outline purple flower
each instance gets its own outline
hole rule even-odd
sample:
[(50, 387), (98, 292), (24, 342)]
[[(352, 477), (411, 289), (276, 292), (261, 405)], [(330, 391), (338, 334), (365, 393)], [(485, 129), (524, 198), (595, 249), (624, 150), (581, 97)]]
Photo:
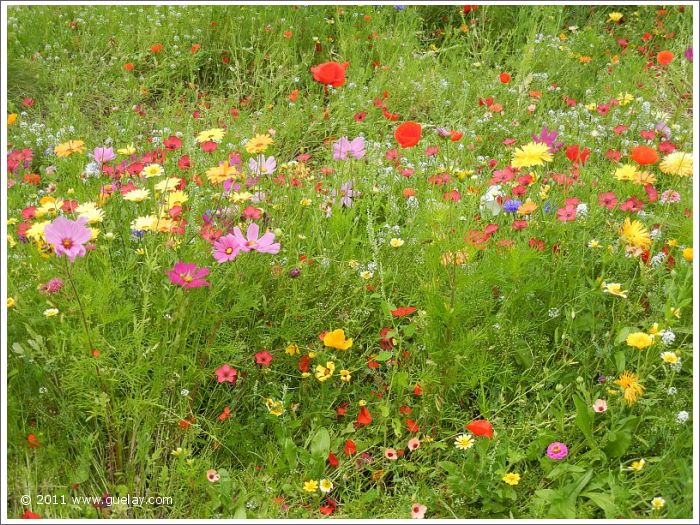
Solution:
[(558, 442), (551, 442), (547, 448), (546, 455), (551, 459), (556, 460), (560, 460), (565, 458), (568, 454), (568, 447), (564, 443)]
[(549, 146), (550, 153), (556, 153), (563, 144), (560, 142), (555, 142), (559, 132), (555, 130), (549, 131), (546, 126), (543, 126), (540, 136), (532, 135), (533, 141), (543, 143)]
[(217, 262), (222, 263), (230, 261), (236, 258), (241, 249), (238, 241), (231, 233), (218, 239), (214, 244), (214, 251), (213, 256)]
[(356, 159), (361, 159), (365, 154), (365, 139), (360, 136), (351, 141), (346, 137), (341, 137), (338, 141), (333, 144), (333, 160), (347, 160), (349, 155)]
[(259, 155), (257, 159), (250, 158), (249, 163), (249, 167), (252, 173), (259, 175), (270, 175), (275, 172), (276, 166), (276, 161), (274, 156), (266, 157), (263, 155)]
[(233, 235), (238, 243), (241, 251), (246, 252), (253, 250), (263, 253), (277, 254), (280, 250), (280, 244), (274, 242), (276, 236), (271, 232), (266, 232), (258, 239), (259, 231), (259, 227), (256, 223), (251, 222), (248, 227), (245, 238), (239, 227), (234, 228)]
[(58, 217), (50, 224), (45, 227), (44, 232), (45, 240), (52, 245), (57, 256), (66, 255), (72, 263), (77, 256), (84, 256), (86, 252), (85, 244), (92, 238), (92, 231), (85, 226), (86, 221), (83, 217), (75, 221), (69, 220), (63, 217)]
[(516, 213), (522, 204), (521, 201), (520, 201), (516, 199), (508, 199), (503, 205), (503, 210), (508, 213)]
[(693, 62), (693, 47), (691, 46), (687, 48), (684, 53), (685, 58), (691, 62)]
[(109, 147), (96, 147), (93, 152), (93, 156), (95, 161), (101, 164), (108, 162), (116, 158), (113, 148)]
[(450, 131), (448, 129), (441, 127), (436, 129), (436, 132), (440, 137), (444, 138), (449, 136), (450, 135)]
[(360, 195), (360, 193), (352, 189), (352, 182), (347, 182), (342, 184), (340, 190), (338, 191), (333, 190), (331, 194), (334, 197), (341, 196), (341, 205), (344, 207), (352, 207), (353, 201), (351, 200), (355, 197)]
[(181, 286), (187, 289), (209, 286), (209, 283), (203, 278), (208, 275), (210, 270), (206, 267), (200, 268), (194, 263), (187, 263), (180, 261), (175, 264), (172, 269), (166, 271), (166, 273), (170, 279), (171, 283)]
[(671, 130), (665, 122), (660, 122), (655, 126), (655, 130), (663, 134), (666, 139), (669, 139), (671, 136)]

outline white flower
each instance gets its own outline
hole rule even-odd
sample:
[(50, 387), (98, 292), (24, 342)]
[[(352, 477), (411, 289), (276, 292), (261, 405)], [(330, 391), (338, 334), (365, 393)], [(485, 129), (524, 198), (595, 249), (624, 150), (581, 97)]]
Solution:
[(685, 423), (689, 418), (689, 413), (686, 411), (679, 411), (676, 417), (676, 421), (681, 424)]

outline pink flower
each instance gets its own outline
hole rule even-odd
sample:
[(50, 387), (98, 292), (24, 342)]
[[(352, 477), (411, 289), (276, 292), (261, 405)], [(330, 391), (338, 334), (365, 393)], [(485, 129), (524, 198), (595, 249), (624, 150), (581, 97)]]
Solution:
[(269, 351), (265, 350), (255, 354), (255, 363), (262, 366), (268, 366), (272, 363), (273, 357)]
[(214, 249), (213, 256), (217, 262), (222, 263), (230, 261), (236, 258), (241, 249), (238, 241), (231, 233), (220, 238), (214, 242)]
[(607, 402), (602, 399), (598, 399), (593, 403), (592, 407), (595, 412), (600, 413), (604, 413), (607, 409)]
[(564, 443), (558, 442), (552, 442), (547, 448), (546, 454), (550, 458), (556, 460), (560, 460), (565, 458), (568, 454), (568, 447)]
[(166, 273), (170, 279), (171, 283), (181, 286), (187, 289), (192, 288), (197, 288), (205, 286), (209, 286), (209, 284), (206, 280), (202, 279), (209, 274), (209, 269), (205, 267), (201, 268), (197, 267), (194, 263), (187, 263), (180, 261), (175, 264), (172, 269), (166, 271)]
[(397, 452), (395, 449), (391, 448), (386, 448), (384, 452), (385, 459), (386, 458), (390, 460), (396, 460), (398, 457)]
[(576, 207), (572, 205), (568, 204), (565, 207), (561, 208), (557, 211), (557, 217), (559, 221), (566, 222), (574, 221), (576, 218)]
[(48, 282), (43, 284), (39, 286), (38, 290), (44, 293), (49, 294), (53, 294), (58, 292), (62, 289), (63, 285), (62, 279), (58, 278), (51, 278)]
[(602, 206), (612, 210), (618, 202), (616, 195), (612, 192), (605, 192), (598, 195), (598, 203)]
[(425, 514), (427, 510), (427, 506), (416, 503), (412, 504), (411, 513), (411, 518), (414, 519), (423, 519)]
[(254, 250), (263, 253), (277, 254), (280, 250), (280, 243), (274, 243), (275, 235), (271, 232), (266, 232), (262, 237), (258, 238), (259, 230), (259, 226), (255, 223), (250, 223), (247, 230), (245, 238), (239, 227), (234, 228), (233, 234), (239, 244), (241, 251), (247, 252)]
[(261, 209), (248, 205), (242, 212), (242, 218), (246, 220), (257, 220), (261, 218), (262, 213)]
[(206, 475), (208, 481), (213, 483), (219, 481), (220, 477), (219, 473), (214, 469), (209, 469), (206, 474)]
[(45, 227), (44, 234), (46, 241), (53, 246), (57, 256), (66, 255), (72, 263), (77, 256), (84, 256), (86, 252), (85, 244), (92, 238), (92, 231), (85, 226), (86, 220), (80, 218), (75, 221), (69, 220), (63, 217), (58, 217), (50, 224)]
[(420, 441), (421, 440), (416, 437), (414, 437), (409, 440), (407, 444), (408, 449), (411, 451), (415, 450), (419, 448), (421, 443)]
[(624, 211), (635, 212), (639, 212), (644, 206), (644, 202), (636, 196), (632, 196), (620, 205), (620, 210)]
[(236, 382), (238, 373), (236, 369), (232, 367), (228, 364), (225, 364), (215, 370), (217, 377), (217, 381), (220, 383), (225, 382), (229, 382), (233, 384)]

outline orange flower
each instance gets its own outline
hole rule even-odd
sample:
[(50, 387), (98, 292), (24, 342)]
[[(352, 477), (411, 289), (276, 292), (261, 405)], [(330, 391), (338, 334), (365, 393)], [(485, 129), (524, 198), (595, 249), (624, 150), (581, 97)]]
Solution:
[(408, 121), (399, 125), (395, 131), (394, 136), (395, 140), (404, 148), (414, 147), (420, 140), (422, 132), (422, 128), (420, 124), (412, 121)]
[(154, 53), (157, 53), (163, 50), (163, 45), (161, 44), (155, 44), (149, 47), (150, 51)]
[(130, 63), (127, 63), (123, 65), (123, 69), (126, 71), (133, 71), (134, 67), (134, 64)]
[(502, 72), (499, 76), (500, 83), (507, 84), (509, 83), (511, 79), (511, 75), (510, 74), (506, 72)]
[(654, 149), (646, 146), (638, 146), (633, 148), (632, 149), (630, 155), (631, 159), (636, 162), (640, 165), (644, 165), (653, 164), (657, 162), (659, 158), (658, 152)]
[(670, 64), (674, 59), (674, 54), (670, 51), (665, 50), (658, 53), (657, 58), (657, 63), (663, 66)]

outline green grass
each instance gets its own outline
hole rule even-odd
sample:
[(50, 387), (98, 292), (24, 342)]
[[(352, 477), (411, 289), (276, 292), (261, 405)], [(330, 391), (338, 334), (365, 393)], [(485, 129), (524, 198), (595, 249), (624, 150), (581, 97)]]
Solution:
[[(600, 192), (648, 200), (642, 185), (616, 179), (607, 150), (620, 150), (625, 163), (633, 145), (659, 145), (639, 134), (666, 122), (677, 150), (692, 153), (692, 66), (682, 53), (691, 45), (692, 9), (622, 6), (623, 24), (608, 22), (609, 6), (483, 6), (467, 15), (457, 6), (390, 7), (328, 6), (72, 7), (29, 6), (8, 8), (8, 107), (18, 120), (8, 127), (8, 150), (33, 149), (31, 165), (11, 173), (8, 194), (8, 326), (8, 517), (18, 517), (28, 508), (46, 518), (218, 518), (319, 518), (323, 495), (303, 492), (304, 480), (330, 478), (338, 518), (408, 518), (414, 503), (426, 505), (429, 518), (688, 518), (692, 516), (692, 421), (678, 423), (679, 411), (692, 412), (692, 263), (682, 255), (692, 244), (692, 178), (677, 177), (650, 165), (657, 191), (677, 190), (680, 204), (648, 203), (640, 215), (598, 205)], [(186, 177), (185, 234), (149, 232), (137, 239), (129, 226), (136, 217), (158, 213), (155, 198), (139, 203), (124, 201), (118, 191), (98, 204), (105, 211), (93, 249), (72, 263), (20, 238), (20, 223), (54, 219), (52, 214), (23, 220), (22, 211), (48, 197), (98, 203), (101, 188), (117, 182), (153, 189), (154, 179), (85, 175), (94, 147), (134, 145), (139, 156), (177, 132), (184, 144), (162, 162), (167, 175)], [(548, 165), (521, 171), (537, 175), (525, 196), (539, 205), (523, 231), (514, 231), (510, 213), (491, 217), (479, 208), (494, 171), (509, 164), (514, 150), (502, 142), (509, 137), (524, 145), (545, 126), (558, 130), (561, 143), (590, 147), (591, 156), (573, 187), (557, 184), (550, 177), (573, 172), (563, 146)], [(261, 202), (230, 203), (204, 173), (235, 151), (250, 159), (242, 144), (255, 134), (273, 133), (277, 172), (260, 180)], [(225, 231), (249, 204), (264, 210), (260, 228), (273, 230), (283, 249), (276, 255), (250, 252), (220, 266), (200, 233), (203, 213), (224, 209), (213, 223)], [(627, 216), (659, 231), (649, 249), (651, 259), (667, 246), (675, 267), (626, 256), (618, 231)], [(387, 157), (397, 124), (410, 119), (424, 125), (420, 144), (398, 152), (414, 175), (404, 178)], [(70, 500), (72, 495), (172, 496), (171, 504), (96, 508)], [(185, 290), (171, 284), (165, 274), (178, 260), (210, 267), (209, 287)], [(330, 60), (350, 63), (345, 86), (325, 92), (308, 68)], [(675, 334), (675, 341), (639, 351), (625, 344), (627, 333), (651, 330), (653, 323)], [(461, 452), (452, 443), (472, 420), (485, 418), (494, 425), (495, 438), (476, 437), (475, 447)], [(625, 369), (637, 373), (646, 390), (637, 403), (626, 406), (613, 382)], [(331, 143), (363, 134), (368, 154), (361, 160), (333, 161)], [(328, 218), (323, 204), (348, 180), (359, 193), (350, 209), (333, 204)], [(355, 341), (348, 351), (325, 348), (318, 334), (341, 327)], [(199, 132), (220, 126), (227, 130), (215, 153), (203, 153), (194, 140)], [(589, 207), (572, 222), (557, 221), (556, 212), (573, 196)], [(87, 152), (59, 159), (52, 148), (68, 140), (84, 140)], [(414, 435), (422, 440), (421, 448), (394, 461), (383, 458), (386, 447), (402, 450)], [(585, 108), (627, 93), (634, 98), (604, 115)], [(291, 342), (311, 358), (311, 377), (302, 377), (296, 357), (284, 353)], [(215, 370), (226, 362), (240, 372), (235, 386), (216, 382)], [(373, 461), (361, 466), (342, 452), (348, 438)], [(569, 457), (554, 462), (544, 452), (553, 440), (568, 444)], [(500, 228), (482, 247), (467, 240), (491, 222)], [(49, 296), (36, 288), (55, 276), (65, 280), (62, 291)], [(325, 383), (313, 378), (314, 367), (335, 362), (336, 373)], [(363, 399), (374, 419), (366, 428), (353, 426)], [(380, 330), (388, 326), (397, 340), (393, 350), (380, 349)], [(661, 351), (675, 351), (684, 363), (676, 371), (660, 360)], [(622, 283), (627, 299), (601, 291), (602, 281)], [(269, 369), (256, 365), (253, 356), (266, 348), (274, 357)], [(657, 51), (672, 50), (676, 59), (666, 67), (655, 65)], [(286, 411), (278, 417), (267, 411), (265, 399), (282, 400)], [(401, 118), (390, 122), (372, 102), (386, 95), (386, 108)], [(436, 127), (465, 133), (459, 143), (437, 136)], [(40, 505), (39, 495), (66, 497), (66, 505)], [(399, 319), (389, 312), (399, 306), (416, 306), (417, 312)], [(311, 155), (302, 174), (290, 162), (304, 152)], [(590, 407), (597, 398), (607, 399), (608, 412), (596, 415)], [(522, 475), (513, 488), (500, 480), (507, 471)], [(176, 161), (186, 153), (195, 167), (181, 172)], [(478, 101), (490, 97), (504, 109), (494, 113)], [(451, 172), (447, 185), (433, 185), (430, 176)], [(645, 469), (632, 473), (630, 463), (643, 457)], [(325, 462), (330, 451), (341, 460), (336, 469)], [(650, 507), (655, 496), (667, 501), (660, 511)], [(452, 189), (461, 194), (458, 203), (443, 198)], [(217, 483), (206, 481), (209, 468), (219, 471)], [(512, 73), (509, 85), (498, 82), (502, 70)], [(420, 425), (416, 434), (407, 430), (406, 417)], [(340, 369), (352, 372), (350, 383), (340, 382)], [(24, 180), (28, 172), (42, 177), (38, 185)], [(427, 157), (426, 146), (440, 146), (436, 156)], [(404, 239), (403, 247), (391, 248), (391, 238)], [(228, 405), (231, 419), (217, 418)]]

